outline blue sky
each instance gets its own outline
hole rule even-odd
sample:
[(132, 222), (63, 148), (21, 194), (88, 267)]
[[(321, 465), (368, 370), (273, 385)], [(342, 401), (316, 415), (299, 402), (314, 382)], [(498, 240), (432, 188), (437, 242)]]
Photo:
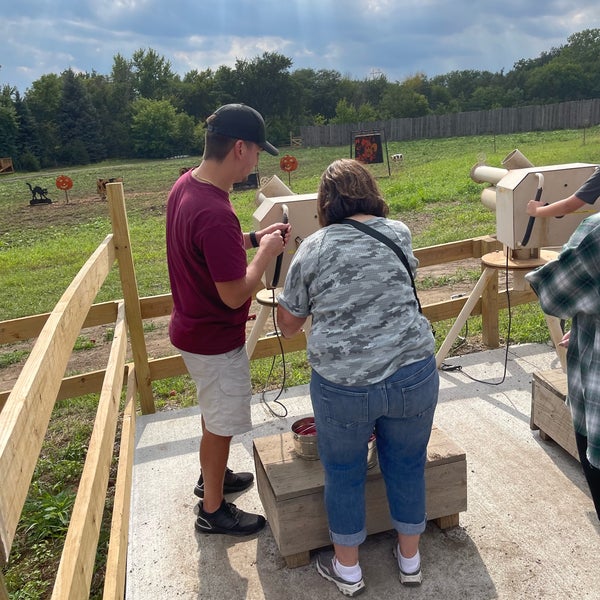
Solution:
[(600, 1), (593, 0), (193, 0), (17, 0), (4, 9), (0, 25), (0, 85), (16, 86), (22, 94), (42, 74), (60, 73), (66, 69), (109, 75), (117, 52), (129, 60), (136, 50), (151, 48), (170, 62), (173, 70), (182, 76), (189, 71), (235, 65), (236, 59), (251, 59), (266, 52), (278, 52), (293, 60), (292, 68), (333, 69), (354, 79), (361, 80), (382, 72), (391, 81), (400, 81), (420, 71), (429, 77), (463, 69), (509, 71), (518, 59), (538, 57), (540, 53), (565, 44), (572, 33), (600, 26)]

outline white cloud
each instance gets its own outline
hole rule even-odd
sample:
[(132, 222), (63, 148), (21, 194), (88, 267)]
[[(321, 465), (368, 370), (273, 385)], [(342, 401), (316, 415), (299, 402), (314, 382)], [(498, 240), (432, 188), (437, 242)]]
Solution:
[(40, 0), (23, 0), (13, 5), (0, 24), (0, 84), (16, 85), (22, 92), (36, 79), (49, 72), (59, 73), (68, 68), (109, 74), (116, 53), (128, 58), (139, 48), (151, 48), (167, 59), (182, 77), (189, 70), (234, 66), (236, 59), (251, 59), (265, 52), (279, 52), (293, 60), (293, 68), (333, 69), (358, 79), (366, 77), (374, 70), (381, 70), (391, 81), (400, 80), (417, 72), (431, 76), (464, 69), (507, 71), (520, 59), (537, 57), (543, 52), (566, 43), (569, 36), (584, 29), (600, 27), (600, 1), (580, 0), (576, 3), (564, 0), (478, 0), (314, 0), (226, 0), (218, 2), (199, 2), (195, 0), (171, 0), (167, 6), (157, 0), (56, 0), (50, 3)]

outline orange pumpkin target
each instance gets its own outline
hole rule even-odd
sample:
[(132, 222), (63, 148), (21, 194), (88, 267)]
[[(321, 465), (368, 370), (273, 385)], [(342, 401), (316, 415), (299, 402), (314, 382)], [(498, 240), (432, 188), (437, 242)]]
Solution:
[(280, 160), (280, 168), (284, 171), (290, 173), (296, 170), (298, 166), (298, 161), (294, 156), (288, 155), (284, 155)]
[(70, 190), (73, 186), (73, 182), (71, 178), (67, 176), (63, 175), (60, 176), (56, 178), (56, 187), (61, 190), (65, 191)]

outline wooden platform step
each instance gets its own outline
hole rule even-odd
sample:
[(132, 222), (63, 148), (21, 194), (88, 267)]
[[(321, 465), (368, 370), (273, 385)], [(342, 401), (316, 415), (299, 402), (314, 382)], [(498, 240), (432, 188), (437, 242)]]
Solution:
[[(331, 544), (323, 497), (324, 474), (320, 461), (309, 461), (298, 457), (294, 449), (292, 431), (281, 434), (255, 439), (253, 443), (258, 492), (275, 539), (288, 567), (295, 567), (308, 564), (310, 551)], [(459, 513), (467, 509), (467, 491), (466, 454), (449, 437), (438, 428), (434, 428), (429, 442), (426, 469), (426, 507), (428, 518), (435, 521), (442, 529), (459, 525)], [(367, 516), (367, 532), (371, 534), (392, 529), (383, 479), (378, 465), (368, 471), (366, 490)]]

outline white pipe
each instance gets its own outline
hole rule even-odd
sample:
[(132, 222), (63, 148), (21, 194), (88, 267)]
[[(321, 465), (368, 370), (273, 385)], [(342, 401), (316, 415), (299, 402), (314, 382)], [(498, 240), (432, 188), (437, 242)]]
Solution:
[(481, 201), (484, 206), (493, 211), (497, 210), (496, 209), (496, 189), (495, 185), (490, 187), (486, 188), (482, 191), (481, 196)]
[(516, 149), (505, 157), (501, 164), (509, 170), (521, 168), (530, 168), (534, 166), (518, 149)]
[(498, 168), (482, 164), (477, 164), (471, 169), (470, 178), (477, 183), (483, 183), (488, 182), (495, 185), (508, 173), (507, 169)]

